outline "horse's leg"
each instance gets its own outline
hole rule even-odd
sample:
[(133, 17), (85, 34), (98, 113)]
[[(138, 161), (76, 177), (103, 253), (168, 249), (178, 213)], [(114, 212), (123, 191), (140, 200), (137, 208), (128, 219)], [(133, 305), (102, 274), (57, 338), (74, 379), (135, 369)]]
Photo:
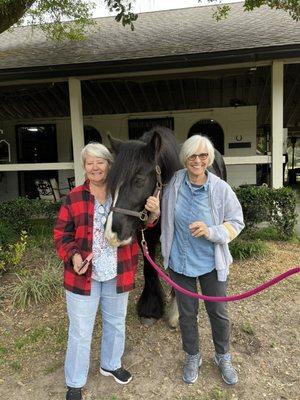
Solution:
[[(151, 325), (163, 316), (164, 312), (164, 293), (156, 271), (144, 256), (144, 288), (137, 305), (137, 311), (142, 323), (149, 326)], [(156, 226), (153, 228), (145, 231), (145, 238), (147, 242), (150, 258), (155, 259), (156, 248), (160, 233), (160, 226)]]
[(174, 290), (172, 287), (171, 295), (171, 299), (169, 308), (166, 316), (166, 320), (168, 325), (171, 329), (174, 329), (178, 327), (179, 321), (179, 315), (177, 303)]

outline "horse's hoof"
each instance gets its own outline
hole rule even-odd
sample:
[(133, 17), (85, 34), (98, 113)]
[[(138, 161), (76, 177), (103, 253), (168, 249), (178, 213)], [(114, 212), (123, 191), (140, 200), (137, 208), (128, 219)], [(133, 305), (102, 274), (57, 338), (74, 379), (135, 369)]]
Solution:
[(140, 320), (142, 325), (147, 327), (151, 327), (152, 326), (156, 323), (157, 319), (153, 318), (141, 317)]
[(175, 330), (177, 329), (179, 325), (178, 321), (175, 321), (171, 322), (170, 320), (166, 319), (166, 323), (169, 329), (171, 330)]

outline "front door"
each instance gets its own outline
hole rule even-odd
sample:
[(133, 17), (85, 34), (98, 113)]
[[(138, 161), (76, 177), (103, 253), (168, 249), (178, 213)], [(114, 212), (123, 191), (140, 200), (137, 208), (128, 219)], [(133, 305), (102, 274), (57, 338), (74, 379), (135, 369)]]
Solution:
[[(46, 124), (44, 125), (20, 125), (16, 126), (17, 146), (17, 151), (18, 163), (43, 163), (58, 162), (57, 149), (56, 126), (53, 124)], [(34, 198), (39, 197), (34, 183), (35, 179), (41, 179), (58, 178), (58, 171), (40, 171), (26, 171), (18, 173), (19, 183), (19, 196), (27, 196), (30, 198)]]

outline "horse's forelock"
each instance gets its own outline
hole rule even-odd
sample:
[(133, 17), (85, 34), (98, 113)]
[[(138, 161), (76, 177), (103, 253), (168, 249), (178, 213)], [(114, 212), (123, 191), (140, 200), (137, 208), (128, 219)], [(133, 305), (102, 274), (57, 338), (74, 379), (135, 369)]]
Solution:
[[(137, 174), (142, 168), (146, 168), (146, 164), (150, 163), (154, 165), (156, 161), (160, 165), (162, 172), (162, 178), (164, 183), (167, 183), (171, 178), (175, 171), (181, 168), (178, 155), (179, 149), (174, 135), (172, 131), (166, 128), (160, 127), (156, 127), (142, 136), (140, 140), (132, 140), (123, 144), (121, 150), (117, 156), (108, 176), (108, 183), (113, 194), (117, 187), (119, 187), (122, 182), (126, 182), (131, 177)], [(161, 145), (157, 154), (152, 154), (148, 147), (155, 133), (159, 135), (161, 140)]]
[(146, 144), (140, 141), (131, 141), (123, 145), (121, 150), (118, 154), (109, 172), (108, 177), (108, 184), (112, 193), (119, 187), (122, 182), (125, 182), (140, 171), (141, 167), (145, 162), (145, 155), (143, 151), (146, 145)]

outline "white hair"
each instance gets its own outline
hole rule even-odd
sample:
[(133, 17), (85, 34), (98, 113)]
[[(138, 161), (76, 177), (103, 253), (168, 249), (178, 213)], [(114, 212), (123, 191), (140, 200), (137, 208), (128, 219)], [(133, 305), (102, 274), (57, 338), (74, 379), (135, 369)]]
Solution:
[(198, 134), (192, 136), (185, 141), (182, 146), (180, 152), (179, 156), (181, 163), (185, 166), (188, 157), (197, 152), (200, 147), (205, 148), (208, 154), (208, 166), (212, 165), (214, 161), (214, 147), (212, 143), (207, 137)]
[(82, 149), (81, 154), (81, 162), (84, 169), (85, 165), (85, 164), (87, 156), (93, 156), (107, 160), (110, 165), (113, 161), (113, 157), (109, 150), (103, 145), (99, 143), (95, 142), (90, 142)]

